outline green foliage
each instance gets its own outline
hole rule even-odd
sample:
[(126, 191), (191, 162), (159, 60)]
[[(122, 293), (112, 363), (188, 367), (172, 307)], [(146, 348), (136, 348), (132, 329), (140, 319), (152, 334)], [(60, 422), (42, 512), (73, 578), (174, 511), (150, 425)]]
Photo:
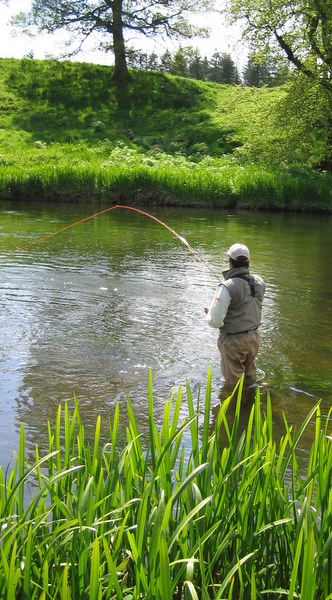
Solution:
[(73, 201), (77, 199), (91, 203), (108, 203), (125, 198), (127, 202), (143, 203), (148, 200), (157, 204), (220, 207), (272, 208), (298, 210), (331, 210), (331, 176), (299, 169), (293, 171), (286, 169), (269, 168), (256, 165), (238, 165), (231, 160), (213, 159), (205, 155), (206, 146), (195, 146), (190, 160), (182, 155), (177, 144), (173, 156), (156, 148), (149, 152), (129, 147), (122, 143), (114, 145), (108, 140), (93, 149), (85, 144), (53, 145), (32, 150), (26, 155), (17, 158), (15, 163), (0, 169), (0, 199), (29, 199)]
[(260, 54), (250, 53), (248, 59), (248, 60), (243, 72), (243, 77), (244, 85), (249, 87), (278, 86), (284, 83), (286, 83), (290, 76), (289, 67), (285, 58), (277, 57), (266, 57)]
[[(331, 508), (332, 450), (330, 413), (323, 427), (319, 405), (314, 406), (297, 432), (292, 432), (286, 421), (284, 437), (278, 443), (274, 438), (271, 400), (267, 397), (266, 414), (262, 412), (258, 391), (244, 430), (240, 424), (241, 405), (245, 398), (241, 380), (231, 396), (221, 404), (215, 421), (211, 426), (211, 369), (208, 375), (204, 407), (201, 411), (199, 396), (195, 403), (188, 383), (186, 391), (188, 418), (180, 423), (180, 411), (183, 400), (181, 390), (165, 404), (162, 424), (158, 427), (154, 419), (152, 381), (150, 373), (147, 403), (148, 439), (142, 439), (129, 397), (127, 403), (127, 444), (120, 447), (119, 436), (120, 413), (118, 404), (110, 421), (108, 440), (103, 444), (100, 439), (100, 417), (96, 423), (94, 439), (87, 443), (77, 403), (71, 416), (67, 406), (59, 407), (55, 426), (49, 425), (49, 454), (40, 458), (37, 447), (33, 464), (26, 464), (24, 430), (22, 426), (17, 462), (12, 470), (0, 471), (0, 595), (4, 598), (157, 598), (275, 598), (277, 593), (290, 598), (301, 596), (309, 600), (325, 600), (330, 592), (332, 567)], [(316, 424), (314, 440), (308, 459), (307, 474), (298, 472), (297, 447), (306, 428), (314, 420)], [(230, 402), (236, 406), (232, 419), (227, 416)], [(185, 459), (184, 435), (191, 450)]]
[[(301, 144), (299, 153), (305, 162), (315, 161), (320, 150), (321, 155), (321, 165), (330, 169), (332, 164), (332, 87), (331, 83), (332, 65), (332, 38), (331, 1), (299, 0), (288, 2), (281, 0), (263, 0), (258, 3), (254, 0), (228, 0), (226, 11), (232, 23), (241, 22), (243, 34), (250, 42), (256, 56), (260, 54), (261, 64), (273, 57), (277, 58), (282, 54), (288, 61), (292, 69), (306, 79), (306, 89), (301, 101), (305, 114), (302, 133), (305, 137), (305, 143)], [(308, 115), (312, 107), (312, 102), (307, 103), (312, 91), (311, 87), (323, 100), (325, 111), (325, 120), (320, 114), (318, 126), (312, 124), (308, 127)], [(294, 127), (293, 148), (298, 148), (297, 143), (300, 139), (299, 131), (301, 127), (295, 127), (296, 120), (302, 113), (297, 111), (298, 102), (291, 103), (292, 97), (290, 93), (287, 104), (287, 108), (292, 120), (290, 132), (286, 130), (286, 143), (291, 139)], [(321, 147), (322, 135), (324, 148)], [(315, 122), (317, 118), (317, 111), (315, 111)]]
[(133, 68), (157, 71), (172, 74), (170, 75), (192, 78), (198, 80), (235, 85), (240, 83), (240, 78), (234, 62), (229, 53), (221, 53), (215, 52), (211, 58), (202, 57), (198, 49), (189, 46), (178, 48), (172, 55), (168, 50), (159, 58), (154, 54), (139, 54), (133, 51), (130, 53), (129, 64)]
[(331, 93), (331, 80), (332, 58), (331, 51), (332, 36), (331, 17), (331, 1), (317, 2), (313, 0), (295, 0), (289, 3), (282, 0), (262, 0), (258, 3), (254, 0), (228, 0), (227, 5), (228, 15), (232, 23), (239, 21), (242, 26), (244, 35), (250, 42), (255, 52), (261, 52), (265, 56), (270, 56), (271, 52), (279, 55), (281, 51), (292, 66), (305, 75), (311, 82), (315, 82), (323, 87)]
[(71, 37), (67, 39), (65, 56), (72, 56), (78, 52), (92, 33), (101, 50), (113, 53), (114, 63), (113, 80), (118, 84), (130, 81), (126, 58), (127, 53), (126, 30), (130, 30), (130, 35), (153, 37), (164, 34), (175, 39), (206, 35), (206, 29), (194, 24), (190, 21), (191, 14), (208, 11), (212, 6), (210, 0), (174, 0), (170, 2), (162, 0), (156, 0), (152, 3), (145, 0), (115, 0), (106, 3), (97, 0), (92, 4), (86, 0), (50, 0), (45, 4), (44, 0), (32, 0), (31, 4), (26, 13), (21, 12), (12, 19), (12, 24), (22, 28), (27, 33), (39, 31), (49, 33), (53, 33), (62, 30), (70, 33)]
[(276, 89), (266, 89), (246, 88), (240, 95), (230, 90), (228, 96), (219, 109), (221, 124), (227, 124), (234, 129), (233, 141), (238, 143), (235, 153), (248, 161), (264, 164), (304, 165), (311, 168), (320, 164), (329, 153), (329, 103), (325, 93), (318, 84), (309, 86), (303, 78), (296, 77), (288, 84)]
[(328, 143), (328, 113), (325, 99), (317, 86), (309, 88), (299, 79), (297, 84), (271, 89), (260, 89), (214, 84), (156, 73), (136, 72), (130, 85), (114, 86), (111, 82), (112, 69), (100, 66), (65, 62), (1, 59), (0, 64), (0, 198), (77, 200), (107, 202), (125, 197), (129, 201), (175, 204), (331, 210), (331, 179), (329, 174), (312, 172), (312, 168), (323, 161)]

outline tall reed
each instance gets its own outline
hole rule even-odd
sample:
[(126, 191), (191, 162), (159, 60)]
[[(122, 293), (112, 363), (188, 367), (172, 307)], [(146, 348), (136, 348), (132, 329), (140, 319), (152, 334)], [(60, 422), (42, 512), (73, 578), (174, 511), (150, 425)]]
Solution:
[[(94, 441), (86, 441), (77, 403), (71, 416), (67, 406), (59, 406), (54, 429), (49, 423), (49, 453), (41, 458), (36, 447), (34, 464), (26, 464), (24, 429), (23, 425), (16, 465), (11, 471), (0, 470), (0, 598), (69, 598), (106, 599), (152, 598), (166, 600), (173, 598), (300, 598), (316, 600), (332, 598), (332, 483), (331, 412), (323, 428), (319, 404), (313, 407), (297, 433), (285, 422), (285, 433), (278, 445), (274, 439), (271, 402), (268, 397), (266, 412), (262, 412), (258, 390), (245, 430), (239, 430), (243, 381), (220, 407), (215, 424), (211, 426), (211, 369), (208, 375), (202, 422), (199, 395), (195, 402), (188, 383), (186, 390), (188, 418), (180, 423), (180, 409), (183, 398), (181, 389), (165, 404), (163, 421), (159, 429), (154, 419), (152, 380), (150, 372), (147, 402), (147, 418), (149, 422), (149, 441), (143, 445), (131, 401), (127, 399), (128, 422), (125, 447), (119, 445), (120, 412), (118, 404), (109, 427), (109, 440), (103, 445), (100, 439), (100, 417), (96, 423)], [(297, 447), (304, 429), (315, 419), (315, 435), (305, 476), (300, 472), (297, 460)], [(184, 442), (184, 433), (190, 435), (191, 452), (187, 457)], [(227, 417), (229, 402), (237, 402), (233, 419)]]
[(57, 145), (31, 150), (16, 156), (4, 166), (0, 166), (0, 200), (27, 200), (31, 199), (81, 201), (104, 203), (121, 198), (142, 203), (152, 201), (157, 204), (192, 206), (266, 208), (278, 209), (331, 211), (331, 175), (302, 169), (295, 172), (287, 168), (268, 166), (239, 164), (233, 157), (214, 158), (206, 156), (195, 162), (180, 154), (172, 155), (155, 150), (145, 152), (124, 146), (121, 142), (113, 146), (106, 142), (97, 147), (89, 147), (83, 143), (72, 146)]

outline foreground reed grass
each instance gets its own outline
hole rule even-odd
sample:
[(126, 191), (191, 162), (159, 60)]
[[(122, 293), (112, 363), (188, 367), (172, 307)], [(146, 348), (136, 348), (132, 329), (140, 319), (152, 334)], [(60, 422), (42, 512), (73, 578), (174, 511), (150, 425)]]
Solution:
[[(100, 447), (100, 419), (97, 420), (94, 440), (91, 446), (86, 440), (77, 405), (71, 417), (66, 405), (59, 408), (54, 431), (49, 424), (49, 454), (40, 458), (37, 448), (34, 464), (26, 465), (24, 431), (22, 426), (19, 454), (12, 472), (0, 473), (0, 598), (21, 598), (154, 599), (295, 598), (318, 600), (332, 598), (332, 456), (329, 415), (323, 430), (319, 405), (313, 408), (298, 432), (293, 432), (285, 420), (285, 435), (278, 444), (274, 441), (271, 404), (268, 397), (266, 415), (262, 412), (258, 393), (251, 411), (247, 427), (243, 434), (239, 430), (242, 384), (237, 387), (237, 406), (232, 424), (227, 422), (227, 409), (230, 399), (221, 405), (213, 432), (210, 425), (211, 375), (209, 370), (206, 392), (203, 423), (198, 422), (199, 398), (195, 404), (187, 384), (188, 419), (180, 424), (181, 391), (165, 405), (163, 423), (159, 431), (153, 417), (153, 398), (151, 375), (149, 380), (148, 399), (149, 438), (144, 448), (131, 403), (127, 400), (127, 444), (121, 448), (118, 439), (120, 414), (118, 405), (109, 426), (109, 442)], [(306, 427), (314, 418), (316, 425), (314, 442), (309, 456), (306, 476), (301, 475), (297, 461), (297, 446)], [(187, 457), (183, 441), (186, 430), (190, 435), (191, 453)]]
[(46, 145), (11, 157), (0, 168), (0, 200), (16, 200), (71, 201), (107, 203), (124, 199), (128, 202), (190, 206), (254, 208), (321, 211), (331, 212), (332, 208), (331, 189), (331, 175), (302, 169), (295, 170), (281, 167), (241, 164), (232, 157), (215, 158), (203, 155), (189, 158), (179, 154), (171, 155), (157, 149), (146, 151), (130, 148), (119, 142), (115, 146), (106, 140), (97, 147), (90, 147), (84, 143), (73, 145)]

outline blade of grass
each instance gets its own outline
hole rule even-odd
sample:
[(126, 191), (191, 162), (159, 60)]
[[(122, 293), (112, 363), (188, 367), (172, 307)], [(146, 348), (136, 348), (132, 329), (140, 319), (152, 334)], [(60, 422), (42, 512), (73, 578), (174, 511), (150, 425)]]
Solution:
[(169, 560), (166, 538), (164, 531), (161, 531), (159, 544), (160, 566), (160, 592), (162, 600), (172, 600), (173, 596), (172, 594), (171, 577), (170, 567)]

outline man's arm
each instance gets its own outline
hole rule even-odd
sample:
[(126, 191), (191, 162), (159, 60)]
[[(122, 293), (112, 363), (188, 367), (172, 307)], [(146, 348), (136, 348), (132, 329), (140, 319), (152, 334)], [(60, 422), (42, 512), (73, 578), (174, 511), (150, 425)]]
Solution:
[(226, 286), (220, 285), (216, 291), (215, 297), (212, 302), (209, 308), (205, 308), (204, 310), (207, 316), (206, 317), (207, 322), (211, 327), (215, 328), (219, 328), (223, 326), (225, 317), (227, 313), (231, 301), (231, 297)]

